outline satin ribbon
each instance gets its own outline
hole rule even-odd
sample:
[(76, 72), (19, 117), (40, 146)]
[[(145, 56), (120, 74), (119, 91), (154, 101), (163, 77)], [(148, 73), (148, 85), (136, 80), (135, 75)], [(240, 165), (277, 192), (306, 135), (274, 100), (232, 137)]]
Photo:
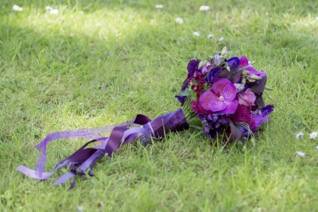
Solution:
[[(165, 137), (166, 133), (180, 131), (190, 128), (187, 122), (182, 109), (179, 109), (174, 112), (167, 113), (159, 116), (153, 120), (142, 114), (137, 115), (134, 121), (128, 122), (115, 126), (109, 126), (101, 128), (85, 129), (70, 131), (57, 132), (49, 134), (36, 146), (40, 153), (35, 169), (28, 168), (27, 166), (22, 165), (16, 168), (17, 170), (26, 176), (38, 180), (46, 180), (52, 176), (57, 170), (67, 167), (70, 170), (55, 181), (55, 185), (61, 185), (74, 178), (75, 176), (84, 175), (89, 171), (89, 175), (93, 176), (93, 168), (98, 160), (106, 156), (110, 157), (119, 150), (122, 145), (134, 143), (139, 139), (143, 145), (148, 145), (153, 139), (161, 139)], [(57, 163), (51, 171), (45, 171), (45, 167), (47, 160), (47, 147), (49, 143), (61, 139), (73, 139), (75, 138), (82, 138), (90, 140), (72, 154), (63, 160)], [(101, 133), (106, 133), (111, 131), (109, 138), (101, 136)], [(99, 145), (94, 147), (88, 147), (88, 145), (93, 143), (99, 143)]]

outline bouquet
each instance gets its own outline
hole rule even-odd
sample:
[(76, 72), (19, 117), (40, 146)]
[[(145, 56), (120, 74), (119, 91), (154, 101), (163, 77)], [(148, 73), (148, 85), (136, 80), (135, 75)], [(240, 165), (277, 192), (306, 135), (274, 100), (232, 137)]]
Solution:
[(241, 139), (246, 140), (259, 130), (262, 125), (267, 122), (270, 114), (273, 110), (273, 105), (264, 105), (263, 94), (267, 78), (266, 72), (255, 70), (246, 56), (226, 58), (226, 49), (221, 52), (215, 55), (207, 61), (201, 61), (197, 59), (190, 60), (187, 67), (188, 71), (187, 77), (183, 83), (180, 93), (176, 96), (190, 120), (196, 117), (200, 120), (205, 135), (213, 139), (218, 135), (222, 134), (233, 140)]
[[(47, 135), (37, 146), (40, 153), (35, 170), (21, 164), (16, 170), (27, 176), (37, 180), (46, 180), (59, 170), (63, 168), (67, 168), (67, 172), (55, 181), (55, 185), (61, 185), (71, 180), (71, 187), (75, 186), (75, 177), (85, 175), (94, 176), (93, 169), (99, 159), (105, 156), (111, 156), (119, 150), (122, 145), (134, 143), (138, 141), (145, 145), (157, 140), (163, 139), (167, 133), (186, 130), (190, 127), (198, 128), (202, 128), (205, 135), (212, 140), (219, 135), (224, 135), (227, 141), (246, 140), (259, 131), (262, 125), (269, 121), (269, 116), (273, 110), (273, 105), (264, 105), (263, 94), (267, 78), (266, 72), (256, 70), (245, 56), (226, 58), (226, 51), (222, 49), (222, 52), (215, 55), (206, 61), (201, 61), (197, 59), (191, 59), (188, 64), (188, 70), (187, 77), (183, 83), (180, 92), (176, 97), (183, 107), (173, 112), (161, 115), (152, 120), (143, 114), (138, 114), (133, 120), (117, 125), (98, 128), (56, 132)], [(89, 141), (72, 154), (59, 162), (49, 171), (45, 171), (45, 167), (47, 159), (47, 147), (49, 143), (61, 139), (71, 139), (74, 138), (83, 138)], [(106, 136), (107, 133), (111, 135)]]

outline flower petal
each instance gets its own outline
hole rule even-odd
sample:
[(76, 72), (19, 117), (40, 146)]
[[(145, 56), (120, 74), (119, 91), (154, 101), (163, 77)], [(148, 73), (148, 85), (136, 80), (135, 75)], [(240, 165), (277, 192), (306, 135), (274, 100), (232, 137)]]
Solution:
[(249, 61), (247, 57), (245, 56), (241, 56), (240, 59), (240, 67), (244, 67), (248, 65), (249, 65)]
[(212, 89), (217, 95), (221, 95), (225, 98), (224, 99), (228, 100), (232, 101), (231, 100), (235, 99), (236, 95), (236, 88), (232, 82), (227, 79), (221, 79), (219, 80), (213, 84)]
[(226, 86), (225, 86), (221, 95), (223, 96), (225, 100), (231, 101), (235, 99), (237, 93), (236, 90), (236, 86), (235, 88), (234, 84), (231, 83), (229, 84)]
[(240, 59), (237, 57), (234, 57), (230, 58), (227, 62), (227, 63), (231, 70), (234, 70), (238, 68), (240, 64)]
[(238, 101), (236, 100), (232, 101), (224, 101), (224, 102), (226, 106), (227, 107), (223, 110), (217, 113), (220, 115), (228, 115), (233, 114), (235, 113), (238, 106)]
[(236, 100), (232, 101), (225, 101), (226, 106), (225, 110), (222, 111), (222, 114), (228, 114), (226, 115), (233, 114), (236, 112), (236, 111), (238, 107), (238, 101)]
[(256, 69), (251, 65), (249, 65), (249, 66), (245, 68), (250, 76), (251, 77), (255, 77), (255, 76), (259, 78), (262, 78), (266, 76), (266, 73), (262, 71), (259, 71)]
[(212, 83), (217, 80), (218, 75), (219, 75), (222, 70), (222, 68), (218, 67), (214, 67), (216, 68), (211, 69), (206, 78), (206, 80), (208, 83)]
[(198, 70), (198, 65), (199, 67), (200, 60), (196, 59), (191, 59), (188, 64), (187, 68), (188, 72), (188, 78), (189, 78), (193, 77), (194, 73)]
[(232, 117), (232, 120), (236, 123), (242, 122), (246, 123), (250, 126), (251, 130), (253, 128), (252, 115), (249, 107), (242, 105), (238, 105), (237, 109), (235, 113)]
[[(219, 80), (215, 82), (212, 86), (212, 91), (216, 94), (218, 95), (222, 95), (224, 88), (228, 85), (232, 84), (231, 81), (230, 81), (227, 79), (219, 79)], [(236, 87), (233, 84), (234, 88)]]
[(274, 107), (272, 105), (268, 105), (263, 108), (262, 109), (260, 114), (252, 114), (252, 118), (254, 123), (253, 129), (251, 130), (256, 130), (260, 127), (265, 123), (268, 122), (269, 116), (273, 111)]
[(224, 110), (226, 107), (226, 105), (224, 101), (219, 101), (218, 97), (212, 92), (213, 91), (208, 90), (201, 95), (199, 99), (199, 102), (202, 108), (208, 111), (210, 111), (215, 112)]
[(252, 89), (248, 89), (243, 93), (239, 94), (239, 104), (247, 106), (253, 106), (255, 102), (256, 98), (255, 94), (250, 90)]

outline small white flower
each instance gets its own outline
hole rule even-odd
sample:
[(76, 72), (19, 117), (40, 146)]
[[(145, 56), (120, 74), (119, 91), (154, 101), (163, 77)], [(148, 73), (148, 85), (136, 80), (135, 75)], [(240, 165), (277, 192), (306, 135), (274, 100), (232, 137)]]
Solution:
[(84, 212), (84, 208), (81, 206), (77, 206), (77, 212)]
[(306, 156), (306, 154), (304, 152), (300, 151), (296, 151), (296, 155), (299, 157), (303, 157), (302, 158)]
[(245, 84), (241, 83), (234, 83), (235, 88), (236, 86), (237, 91), (241, 92), (239, 91), (241, 91), (245, 88)]
[(213, 57), (213, 61), (216, 66), (217, 64), (217, 66), (221, 64), (222, 60), (222, 56), (219, 54), (215, 54)]
[(318, 137), (318, 133), (316, 130), (315, 132), (311, 132), (309, 135), (309, 138), (313, 140), (316, 140)]
[(317, 144), (316, 149), (318, 152), (318, 146)]
[(52, 6), (47, 6), (46, 8), (46, 12), (49, 14), (54, 15), (58, 15), (59, 14), (59, 10), (56, 8), (50, 7)]
[(298, 132), (298, 134), (297, 132), (295, 136), (297, 140), (298, 139), (299, 140), (304, 138), (304, 133), (302, 132)]
[(220, 37), (218, 41), (221, 42), (224, 40), (224, 37)]
[(163, 9), (164, 6), (162, 4), (158, 4), (154, 6), (156, 7), (154, 8), (159, 9)]
[(212, 39), (214, 37), (213, 34), (208, 34), (207, 37), (208, 39)]
[(184, 22), (183, 18), (179, 17), (178, 16), (175, 20), (176, 23), (179, 24), (183, 24)]
[(209, 10), (210, 8), (210, 7), (206, 5), (201, 5), (203, 6), (200, 6), (199, 10), (203, 12), (205, 12)]
[(23, 8), (17, 5), (13, 5), (12, 10), (16, 12), (20, 12), (23, 11)]
[(200, 32), (196, 31), (192, 33), (193, 35), (194, 36), (199, 37), (200, 36)]

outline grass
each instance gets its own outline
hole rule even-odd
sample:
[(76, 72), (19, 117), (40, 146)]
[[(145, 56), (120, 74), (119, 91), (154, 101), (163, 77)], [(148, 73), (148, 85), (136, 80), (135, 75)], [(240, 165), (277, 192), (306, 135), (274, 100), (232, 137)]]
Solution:
[[(13, 1), (1, 0), (0, 13), (0, 167), (0, 211), (75, 211), (119, 211), (311, 211), (318, 211), (317, 183), (318, 167), (318, 153), (315, 149), (318, 143), (306, 138), (300, 141), (296, 140), (294, 134), (299, 131), (310, 132), (318, 129), (318, 38), (317, 1), (288, 0), (254, 1), (250, 0), (204, 1), (133, 0), (103, 1), (62, 1), (18, 0), (14, 2), (24, 7), (23, 12), (15, 13), (11, 10)], [(152, 117), (179, 108), (174, 98), (185, 76), (186, 63), (190, 57), (205, 58), (225, 46), (235, 54), (243, 54), (252, 58), (256, 67), (266, 70), (269, 75), (268, 87), (274, 89), (266, 93), (266, 101), (277, 106), (272, 119), (254, 145), (250, 143), (244, 147), (234, 146), (227, 150), (213, 146), (200, 133), (186, 132), (170, 135), (164, 141), (147, 147), (135, 146), (126, 147), (110, 160), (105, 158), (96, 168), (96, 177), (80, 181), (77, 188), (69, 193), (66, 187), (52, 187), (52, 180), (39, 183), (23, 177), (14, 170), (20, 164), (35, 164), (37, 153), (33, 146), (47, 133), (58, 130), (100, 126), (122, 122), (132, 118), (138, 113), (144, 113)], [(84, 141), (52, 143), (49, 150), (49, 166), (79, 147)], [(46, 14), (44, 7), (50, 4), (59, 8), (60, 13), (57, 17)], [(201, 4), (211, 5), (211, 11), (204, 13), (197, 11)], [(303, 151), (308, 155), (304, 158), (295, 157), (295, 151)], [(183, 17), (185, 22), (182, 26), (175, 23), (176, 16)], [(159, 3), (165, 6), (161, 11), (155, 10), (154, 5)], [(192, 31), (201, 31), (201, 37), (193, 37)], [(214, 40), (206, 39), (209, 33), (214, 33)], [(221, 36), (225, 37), (223, 42), (217, 41)]]

